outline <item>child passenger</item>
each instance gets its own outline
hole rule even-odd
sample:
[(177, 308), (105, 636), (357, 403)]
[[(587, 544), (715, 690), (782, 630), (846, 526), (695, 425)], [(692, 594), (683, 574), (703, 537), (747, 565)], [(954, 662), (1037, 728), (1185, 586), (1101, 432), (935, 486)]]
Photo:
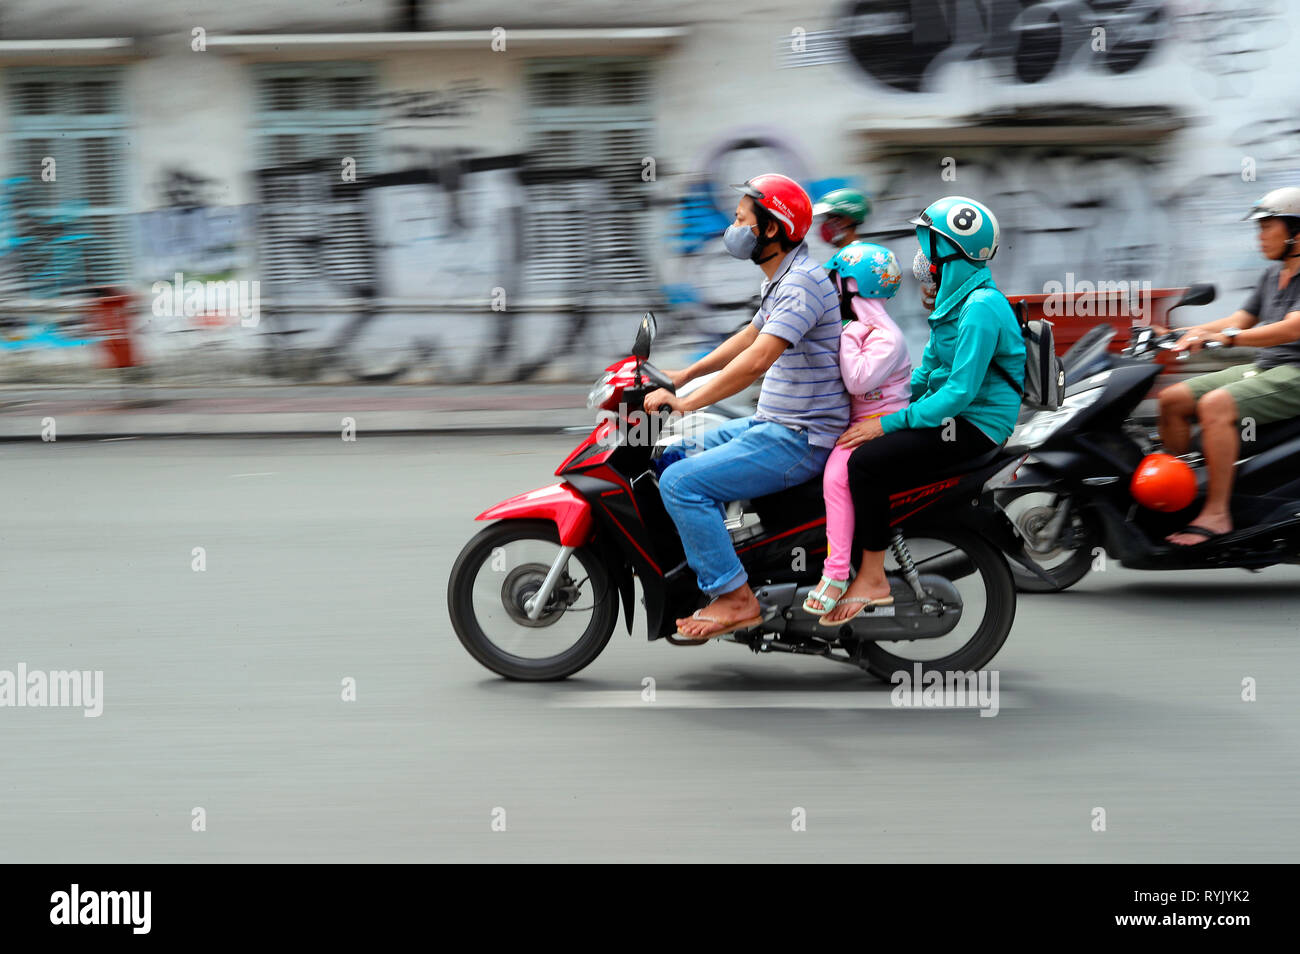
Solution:
[[(894, 297), (901, 283), (901, 271), (893, 253), (880, 245), (857, 241), (842, 248), (824, 267), (840, 291), (842, 328), (839, 352), (840, 373), (851, 399), (851, 425), (907, 407), (910, 399), (911, 364), (901, 331), (884, 309), (883, 300)], [(849, 489), (847, 461), (855, 448), (838, 446), (833, 449), (825, 466), (823, 481), (828, 548), (822, 578), (803, 604), (804, 611), (823, 618), (832, 611), (847, 589), (854, 532), (854, 511)]]

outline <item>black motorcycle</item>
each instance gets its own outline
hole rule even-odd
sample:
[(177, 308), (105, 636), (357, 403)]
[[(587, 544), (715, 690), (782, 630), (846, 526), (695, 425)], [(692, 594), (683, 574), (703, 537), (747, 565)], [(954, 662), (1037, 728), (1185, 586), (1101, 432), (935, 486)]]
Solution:
[[(594, 430), (555, 471), (559, 482), (506, 500), (476, 517), (494, 522), (469, 541), (455, 562), (447, 588), (452, 625), (468, 652), (491, 671), (515, 680), (564, 679), (592, 662), (610, 640), (620, 605), (630, 634), (634, 612), (634, 579), (640, 582), (649, 639), (679, 643), (675, 622), (705, 604), (659, 492), (653, 461), (673, 438), (656, 433), (667, 421), (642, 410), (645, 395), (672, 382), (648, 361), (656, 323), (647, 313), (630, 356), (609, 367), (587, 400), (601, 416)], [(993, 501), (990, 489), (1006, 484), (1024, 459), (1023, 448), (997, 449), (893, 497), (893, 534), (886, 566), (895, 604), (870, 609), (839, 627), (822, 626), (801, 605), (819, 580), (827, 548), (821, 479), (739, 504), (728, 521), (729, 531), (763, 611), (762, 624), (720, 638), (759, 653), (801, 653), (858, 666), (887, 681), (896, 671), (976, 671), (986, 666), (1004, 644), (1015, 617), (1016, 594), (1005, 553), (1033, 570), (1011, 523)]]
[[(1147, 396), (1180, 334), (1138, 325), (1131, 327), (1129, 343), (1118, 356), (1107, 351), (1116, 329), (1102, 324), (1090, 330), (1063, 359), (1067, 376), (1066, 397), (1060, 410), (1024, 414), (1011, 440), (1032, 450), (1011, 487), (998, 490), (995, 498), (1016, 525), (1040, 573), (1031, 573), (1012, 565), (1018, 589), (1031, 592), (1060, 592), (1084, 578), (1103, 554), (1135, 569), (1170, 570), (1234, 567), (1256, 569), (1300, 560), (1300, 419), (1258, 426), (1251, 442), (1242, 444), (1232, 496), (1233, 532), (1197, 545), (1177, 546), (1164, 539), (1193, 520), (1203, 504), (1205, 485), (1203, 461), (1196, 452), (1184, 457), (1198, 474), (1198, 499), (1180, 512), (1158, 512), (1138, 505), (1130, 493), (1131, 478), (1142, 458), (1158, 448), (1148, 425), (1135, 420), (1134, 410)], [(1213, 285), (1192, 286), (1175, 307), (1207, 304), (1215, 298)]]

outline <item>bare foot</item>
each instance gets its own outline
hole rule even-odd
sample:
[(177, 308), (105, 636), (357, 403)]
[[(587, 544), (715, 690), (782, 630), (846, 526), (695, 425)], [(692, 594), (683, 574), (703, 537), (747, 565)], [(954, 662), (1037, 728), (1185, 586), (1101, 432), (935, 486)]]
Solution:
[(860, 573), (852, 582), (839, 603), (826, 617), (827, 622), (838, 622), (848, 618), (861, 608), (861, 604), (843, 602), (843, 600), (852, 597), (867, 599), (879, 599), (887, 596), (892, 592), (887, 578), (883, 572), (876, 578), (868, 580)]
[(744, 584), (737, 589), (718, 597), (706, 607), (698, 611), (701, 616), (706, 616), (721, 621), (717, 623), (688, 616), (676, 620), (678, 631), (688, 637), (702, 639), (728, 629), (736, 623), (751, 619), (761, 615), (761, 606), (748, 585)]
[[(1229, 514), (1213, 514), (1204, 512), (1190, 523), (1218, 534), (1232, 532), (1233, 526)], [(1207, 539), (1204, 535), (1179, 531), (1166, 537), (1167, 541), (1176, 545), (1185, 546), (1192, 546), (1205, 543)]]

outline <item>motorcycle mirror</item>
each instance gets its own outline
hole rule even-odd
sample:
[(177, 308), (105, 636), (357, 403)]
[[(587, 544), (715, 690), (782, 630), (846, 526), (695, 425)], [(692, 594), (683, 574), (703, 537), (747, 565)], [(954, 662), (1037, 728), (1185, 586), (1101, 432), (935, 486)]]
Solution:
[(1217, 293), (1215, 285), (1208, 283), (1199, 283), (1189, 286), (1182, 296), (1170, 309), (1185, 306), (1198, 306), (1212, 303), (1216, 298)]
[(641, 320), (632, 350), (632, 355), (643, 361), (647, 359), (650, 353), (651, 346), (657, 333), (657, 322), (652, 312), (646, 312)]

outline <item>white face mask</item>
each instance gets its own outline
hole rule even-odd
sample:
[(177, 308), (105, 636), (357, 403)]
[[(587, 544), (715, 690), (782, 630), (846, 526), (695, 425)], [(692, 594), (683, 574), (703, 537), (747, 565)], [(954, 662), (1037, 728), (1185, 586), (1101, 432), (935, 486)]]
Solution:
[(914, 257), (913, 264), (913, 272), (915, 277), (922, 285), (930, 287), (935, 287), (934, 277), (931, 273), (931, 262), (922, 250), (918, 248)]

